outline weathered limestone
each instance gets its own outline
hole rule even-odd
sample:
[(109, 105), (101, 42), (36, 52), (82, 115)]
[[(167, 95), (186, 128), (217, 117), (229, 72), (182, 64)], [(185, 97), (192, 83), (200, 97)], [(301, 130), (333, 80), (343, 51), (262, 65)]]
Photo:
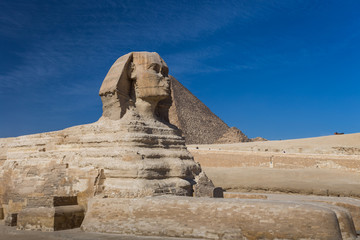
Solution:
[(330, 197), (310, 195), (288, 194), (280, 194), (258, 193), (253, 193), (231, 192), (224, 192), (224, 198), (229, 198), (252, 199), (267, 199), (271, 201), (284, 201), (312, 203), (313, 204), (320, 203), (324, 203), (340, 207), (346, 209), (351, 215), (354, 223), (355, 229), (360, 229), (360, 201), (359, 199), (344, 197)]
[(285, 201), (295, 203), (305, 203), (323, 207), (327, 208), (335, 212), (337, 216), (342, 234), (342, 239), (350, 239), (354, 237), (355, 229), (360, 229), (360, 200), (351, 198), (343, 197), (333, 197), (315, 196), (292, 194), (279, 194), (257, 193), (228, 192), (224, 192), (224, 198), (252, 199), (266, 199), (270, 201), (276, 201), (281, 202)]
[(271, 201), (198, 198), (197, 198), (162, 196), (137, 199), (92, 199), (89, 203), (89, 211), (84, 220), (82, 227), (85, 231), (89, 231), (154, 236), (188, 237), (211, 239), (342, 239), (337, 214), (341, 217), (342, 229), (347, 231), (343, 233), (344, 239), (356, 239), (356, 235), (351, 219), (344, 210), (338, 209), (336, 213), (328, 208), (309, 204)]
[(104, 188), (100, 193), (109, 197), (137, 197), (158, 194), (192, 195), (192, 187), (195, 176), (201, 172), (200, 166), (194, 162), (192, 157), (185, 148), (184, 141), (179, 132), (176, 128), (166, 123), (169, 105), (164, 105), (159, 102), (170, 101), (170, 85), (168, 74), (168, 67), (157, 53), (135, 52), (124, 56), (118, 59), (111, 68), (102, 85), (99, 93), (103, 102), (103, 120), (118, 120), (128, 130), (123, 136), (127, 143), (123, 145), (124, 150), (121, 160), (104, 168), (110, 170), (107, 175)]
[[(49, 207), (48, 201), (59, 196), (73, 196), (77, 198), (79, 207), (86, 210), (88, 199), (94, 197), (140, 197), (167, 194), (193, 196), (193, 187), (196, 183), (196, 176), (201, 173), (200, 165), (195, 162), (186, 148), (184, 140), (177, 128), (166, 122), (169, 105), (161, 103), (171, 100), (167, 66), (157, 53), (138, 52), (128, 54), (118, 59), (110, 69), (102, 85), (99, 93), (103, 102), (103, 116), (95, 123), (73, 127), (55, 132), (44, 133), (5, 139), (0, 142), (2, 151), (0, 152), (1, 174), (0, 200), (4, 208), (5, 217), (20, 213), (21, 219), (29, 219), (27, 216), (35, 211), (30, 203), (33, 198), (43, 199), (36, 208), (52, 208), (49, 215), (49, 223), (56, 216), (58, 209), (54, 206)], [(213, 193), (213, 188), (211, 181), (207, 181), (207, 189)], [(39, 229), (52, 229), (49, 224), (45, 224)], [(32, 225), (28, 220), (24, 221), (19, 229), (27, 224)], [(37, 217), (45, 215), (39, 213)], [(28, 228), (37, 228), (30, 225)], [(79, 210), (74, 211), (75, 216)]]
[(17, 215), (17, 228), (21, 230), (31, 230), (52, 231), (68, 229), (75, 228), (80, 226), (84, 218), (85, 213), (84, 208), (78, 205), (77, 201), (77, 197), (72, 196), (68, 197), (55, 197), (51, 198), (47, 197), (40, 197), (28, 198), (26, 207), (20, 211)]
[(62, 230), (80, 227), (82, 222), (84, 218), (84, 209), (77, 205), (68, 206), (61, 206), (49, 208), (44, 207), (32, 208), (25, 208), (18, 214), (17, 219), (17, 228), (20, 230), (30, 230), (51, 231)]
[(197, 176), (196, 175), (195, 180), (197, 184), (194, 187), (194, 196), (204, 197), (208, 197), (223, 198), (223, 189), (220, 187), (218, 187), (214, 188), (214, 185), (212, 181), (208, 178), (204, 172), (202, 172)]

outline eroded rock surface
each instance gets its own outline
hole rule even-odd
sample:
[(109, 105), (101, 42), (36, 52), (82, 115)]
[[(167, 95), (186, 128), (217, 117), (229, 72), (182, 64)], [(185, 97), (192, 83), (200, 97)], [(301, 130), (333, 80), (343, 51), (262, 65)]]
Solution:
[[(351, 218), (345, 210), (302, 203), (283, 202), (254, 200), (228, 199), (192, 198), (165, 196), (147, 198), (125, 199), (121, 201), (117, 199), (92, 199), (89, 204), (90, 212), (85, 218), (82, 228), (86, 231), (103, 232), (125, 234), (180, 237), (211, 239), (352, 239), (356, 240), (356, 235)], [(343, 234), (340, 230), (344, 229)], [(339, 219), (341, 224), (340, 228)]]
[(86, 209), (88, 199), (95, 197), (105, 198), (124, 197), (129, 198), (168, 194), (187, 196), (193, 196), (193, 187), (196, 183), (196, 176), (201, 173), (201, 167), (194, 160), (186, 148), (184, 139), (177, 128), (167, 122), (169, 105), (166, 101), (171, 101), (168, 72), (168, 68), (165, 63), (157, 53), (139, 52), (134, 52), (121, 57), (113, 64), (104, 80), (99, 93), (103, 104), (103, 115), (97, 122), (90, 124), (73, 127), (58, 131), (11, 138), (1, 141), (2, 150), (0, 154), (1, 159), (1, 181), (0, 194), (5, 216), (20, 212), (25, 208), (32, 208), (29, 204), (30, 199), (37, 198), (42, 199), (43, 207), (47, 207), (49, 201), (55, 197), (72, 196), (76, 198), (79, 206)]

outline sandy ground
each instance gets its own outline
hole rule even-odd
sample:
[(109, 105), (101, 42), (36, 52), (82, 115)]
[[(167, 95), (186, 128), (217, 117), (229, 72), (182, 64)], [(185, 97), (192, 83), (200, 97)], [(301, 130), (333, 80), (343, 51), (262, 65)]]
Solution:
[(356, 155), (360, 155), (360, 133), (356, 133), (352, 134), (335, 135), (319, 137), (299, 139), (275, 141), (253, 142), (245, 143), (223, 144), (199, 145), (189, 145), (188, 148), (191, 149), (209, 149), (213, 150), (217, 149), (235, 151), (271, 152), (277, 152), (298, 153), (321, 154), (335, 154)]
[(177, 238), (155, 237), (133, 236), (128, 236), (116, 234), (87, 233), (80, 230), (79, 228), (75, 229), (67, 230), (52, 232), (27, 231), (16, 230), (16, 227), (10, 227), (4, 226), (3, 221), (0, 221), (0, 240), (99, 240), (97, 239), (106, 240), (155, 240), (159, 239), (164, 240), (189, 240), (189, 238)]
[(245, 192), (267, 192), (280, 192), (291, 193), (339, 196), (345, 196), (360, 197), (360, 174), (349, 172), (342, 172), (330, 169), (294, 169), (248, 168), (238, 168), (234, 167), (230, 168), (221, 168), (203, 167), (203, 169), (207, 175), (213, 182), (217, 186), (222, 187), (227, 190)]
[(213, 180), (215, 185), (233, 191), (281, 192), (288, 193), (360, 197), (360, 133), (335, 135), (320, 137), (278, 141), (272, 141), (226, 144), (198, 145), (191, 145), (187, 148), (194, 154), (195, 160), (200, 162), (208, 177)]

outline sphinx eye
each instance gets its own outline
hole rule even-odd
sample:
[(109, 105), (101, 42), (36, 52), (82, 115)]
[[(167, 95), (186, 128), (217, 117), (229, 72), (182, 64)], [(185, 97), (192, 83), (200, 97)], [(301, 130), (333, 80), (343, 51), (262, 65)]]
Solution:
[(158, 73), (160, 70), (160, 66), (157, 64), (151, 64), (149, 67), (149, 69), (153, 69), (154, 71)]

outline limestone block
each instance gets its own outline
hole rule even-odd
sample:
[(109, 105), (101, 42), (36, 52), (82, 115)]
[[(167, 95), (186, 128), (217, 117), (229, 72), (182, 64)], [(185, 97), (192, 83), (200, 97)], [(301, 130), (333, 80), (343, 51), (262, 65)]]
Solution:
[(360, 200), (351, 198), (343, 197), (330, 197), (318, 196), (300, 195), (276, 194), (254, 193), (228, 192), (224, 192), (224, 198), (231, 198), (254, 199), (267, 199), (271, 201), (287, 201), (295, 203), (297, 202), (317, 205), (322, 207), (327, 208), (335, 212), (337, 216), (342, 234), (342, 239), (353, 239), (355, 235), (355, 229), (360, 229), (359, 226), (360, 219), (359, 215), (360, 209)]
[(3, 217), (5, 221), (5, 225), (10, 226), (16, 226), (17, 216), (18, 212), (26, 205), (26, 201), (25, 200), (18, 202), (14, 202), (11, 200), (7, 203), (9, 204), (2, 204), (3, 213)]
[(333, 197), (317, 196), (295, 195), (272, 194), (257, 194), (257, 196), (264, 196), (268, 198), (270, 200), (280, 200), (285, 201), (283, 200), (292, 201), (299, 201), (318, 204), (325, 203), (329, 205), (332, 205), (340, 207), (346, 209), (351, 215), (354, 223), (355, 229), (360, 230), (360, 200), (358, 199), (346, 197)]
[[(279, 202), (256, 200), (177, 197), (171, 196), (163, 196), (132, 199), (103, 199), (95, 198), (90, 201), (88, 211), (82, 225), (83, 231), (141, 235), (148, 236), (180, 237), (214, 239), (342, 239), (341, 232), (337, 216), (335, 212), (327, 208), (301, 203)], [(347, 221), (342, 221), (345, 225)]]
[(84, 209), (77, 205), (71, 205), (67, 206), (49, 207), (26, 208), (21, 211), (18, 215), (17, 225), (17, 229), (22, 230), (31, 230), (50, 231), (54, 231), (75, 228), (80, 227), (84, 217)]
[(223, 196), (223, 191), (221, 187), (215, 187), (211, 180), (208, 178), (204, 172), (202, 172), (197, 176), (195, 177), (196, 185), (194, 185), (194, 194), (193, 192), (194, 197), (213, 197), (222, 198)]
[(77, 196), (41, 196), (43, 197), (38, 196), (36, 197), (31, 197), (27, 198), (27, 202), (26, 206), (27, 208), (46, 207), (67, 206), (70, 205), (78, 205)]
[(5, 222), (4, 222), (6, 226), (16, 226), (17, 224), (17, 218), (18, 214), (16, 213), (11, 213), (7, 215), (5, 219)]
[(253, 194), (238, 192), (224, 192), (223, 196), (225, 197), (223, 198), (231, 198), (248, 199), (267, 199), (267, 196), (265, 195), (257, 194)]
[(358, 201), (359, 203), (348, 202), (339, 200), (337, 201), (328, 200), (327, 203), (342, 207), (346, 209), (350, 212), (354, 222), (355, 228), (355, 229), (359, 230), (360, 228), (360, 201)]
[(313, 203), (314, 205), (323, 207), (333, 211), (336, 215), (339, 223), (339, 226), (343, 240), (347, 240), (356, 239), (357, 235), (353, 220), (351, 214), (344, 208), (336, 206), (330, 204), (320, 203)]

